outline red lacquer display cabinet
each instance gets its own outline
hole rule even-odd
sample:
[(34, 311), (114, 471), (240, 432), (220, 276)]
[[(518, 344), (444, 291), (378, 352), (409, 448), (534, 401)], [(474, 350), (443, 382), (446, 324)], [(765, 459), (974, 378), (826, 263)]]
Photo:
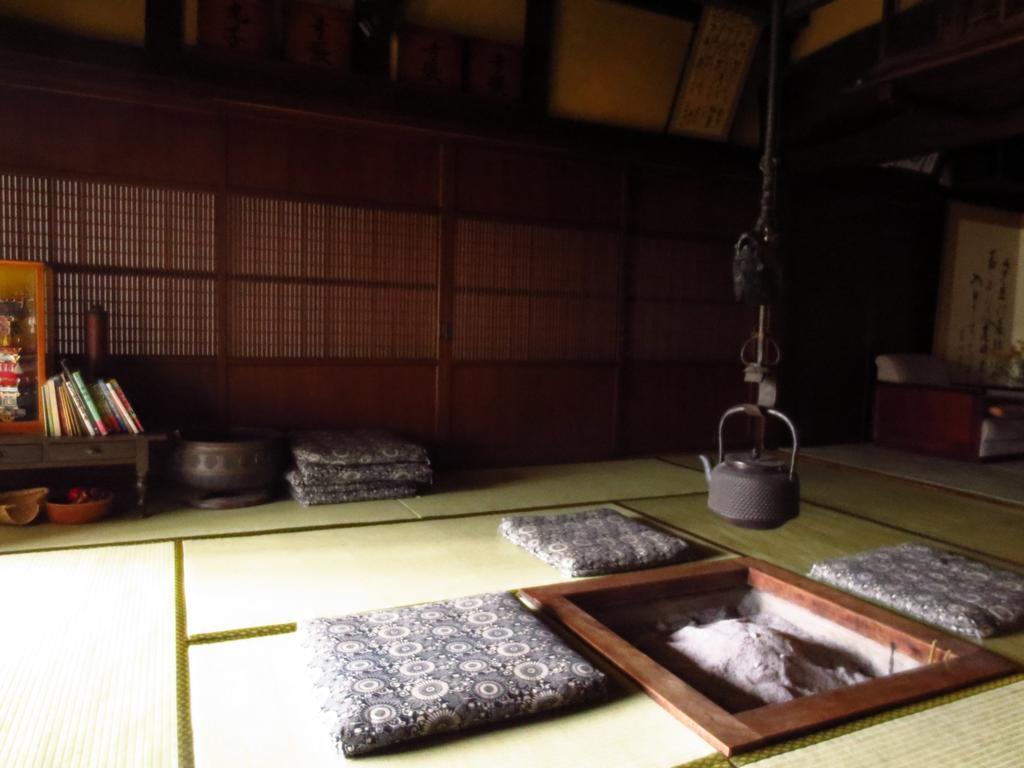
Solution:
[(42, 386), (46, 380), (46, 335), (50, 273), (46, 265), (30, 262), (0, 261), (0, 434), (44, 432)]

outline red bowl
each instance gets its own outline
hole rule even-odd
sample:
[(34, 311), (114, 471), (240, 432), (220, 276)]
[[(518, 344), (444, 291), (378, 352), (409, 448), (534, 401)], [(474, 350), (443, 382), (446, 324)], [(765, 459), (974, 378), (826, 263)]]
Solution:
[(80, 503), (69, 503), (47, 500), (47, 514), (50, 521), (56, 524), (83, 524), (101, 520), (109, 514), (113, 500), (113, 494), (106, 491), (106, 495), (98, 499)]

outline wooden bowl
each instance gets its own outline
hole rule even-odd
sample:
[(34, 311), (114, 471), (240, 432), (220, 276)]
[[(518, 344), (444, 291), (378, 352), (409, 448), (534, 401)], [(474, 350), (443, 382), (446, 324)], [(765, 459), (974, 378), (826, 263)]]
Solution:
[(95, 500), (79, 503), (70, 503), (47, 500), (47, 514), (51, 522), (58, 524), (67, 524), (72, 525), (94, 522), (102, 519), (109, 514), (113, 500), (113, 494), (107, 491), (106, 496)]
[(33, 521), (40, 512), (49, 492), (48, 488), (31, 488), (0, 493), (0, 524), (25, 525)]

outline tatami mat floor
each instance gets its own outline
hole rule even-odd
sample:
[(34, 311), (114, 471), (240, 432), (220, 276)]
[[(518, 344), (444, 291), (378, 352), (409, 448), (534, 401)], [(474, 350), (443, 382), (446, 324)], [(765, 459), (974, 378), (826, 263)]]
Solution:
[[(295, 653), (295, 620), (561, 580), (557, 572), (503, 541), (496, 531), (501, 514), (609, 503), (675, 530), (703, 547), (705, 556), (754, 555), (803, 572), (814, 559), (919, 538), (1023, 570), (1024, 512), (886, 477), (808, 462), (801, 468), (805, 500), (800, 518), (776, 532), (749, 532), (723, 525), (707, 513), (703, 478), (688, 455), (675, 457), (462, 473), (444, 479), (434, 494), (409, 501), (343, 505), (306, 510), (288, 501), (229, 513), (184, 511), (78, 528), (47, 526), (0, 530), (0, 570), (6, 592), (0, 660), (0, 765), (9, 766), (283, 766), (339, 765), (303, 691)], [(623, 684), (621, 694), (605, 706), (362, 759), (375, 765), (537, 766), (571, 764), (673, 768), (685, 764), (730, 765), (644, 695)], [(1024, 729), (1019, 683), (835, 735), (820, 743), (807, 739), (781, 754), (748, 755), (769, 766), (974, 764), (1017, 765), (987, 741), (1015, 745)], [(1024, 662), (1024, 632), (988, 643), (992, 649)], [(948, 723), (974, 723), (974, 739)], [(847, 763), (855, 753), (868, 761)]]
[(1024, 506), (1024, 459), (1001, 459), (980, 463), (931, 457), (911, 452), (887, 448), (868, 443), (854, 443), (811, 447), (802, 451), (805, 457), (884, 474), (950, 489), (963, 491)]

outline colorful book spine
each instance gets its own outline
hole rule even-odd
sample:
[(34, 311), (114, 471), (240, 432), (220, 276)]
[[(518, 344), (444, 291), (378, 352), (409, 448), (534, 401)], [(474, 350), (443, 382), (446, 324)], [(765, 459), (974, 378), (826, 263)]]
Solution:
[(130, 433), (133, 431), (125, 421), (105, 381), (99, 380), (94, 386), (95, 399), (103, 404), (113, 420), (115, 425), (114, 431), (122, 433)]
[(52, 411), (50, 405), (48, 390), (50, 382), (46, 381), (41, 385), (42, 405), (42, 410), (45, 432), (46, 436), (55, 436), (55, 432), (52, 419)]
[(80, 372), (71, 370), (66, 361), (62, 360), (61, 365), (64, 371), (70, 376), (73, 383), (77, 389), (86, 408), (88, 418), (90, 419), (96, 433), (103, 436), (108, 435), (108, 430), (103, 421), (99, 411), (91, 396)]
[(100, 387), (99, 383), (95, 383), (87, 386), (91, 397), (109, 434), (115, 434), (122, 431), (117, 420), (112, 413)]
[(67, 385), (60, 377), (55, 383), (58, 397), (60, 417), (62, 420), (62, 431), (69, 436), (76, 436), (80, 434), (76, 413), (69, 394)]
[(61, 375), (67, 393), (73, 405), (76, 414), (87, 435), (92, 436), (96, 435), (96, 429), (88, 409), (77, 387), (73, 381), (66, 367)]
[(110, 385), (109, 381), (101, 381), (101, 384), (109, 396), (114, 407), (121, 419), (125, 424), (129, 433), (134, 434), (138, 434), (138, 430), (131, 418), (127, 410), (121, 402), (116, 393)]
[(71, 388), (69, 383), (61, 380), (60, 387), (64, 402), (64, 412), (68, 425), (69, 433), (73, 436), (81, 436), (85, 428), (72, 399), (71, 392)]
[(144, 433), (144, 429), (130, 402), (127, 398), (119, 384), (115, 379), (109, 379), (107, 383), (119, 402), (121, 403), (134, 426), (136, 434)]
[(47, 409), (50, 421), (51, 435), (58, 437), (64, 435), (60, 418), (59, 406), (57, 398), (56, 386), (57, 382), (55, 378), (51, 378), (46, 382), (45, 389), (45, 393)]

